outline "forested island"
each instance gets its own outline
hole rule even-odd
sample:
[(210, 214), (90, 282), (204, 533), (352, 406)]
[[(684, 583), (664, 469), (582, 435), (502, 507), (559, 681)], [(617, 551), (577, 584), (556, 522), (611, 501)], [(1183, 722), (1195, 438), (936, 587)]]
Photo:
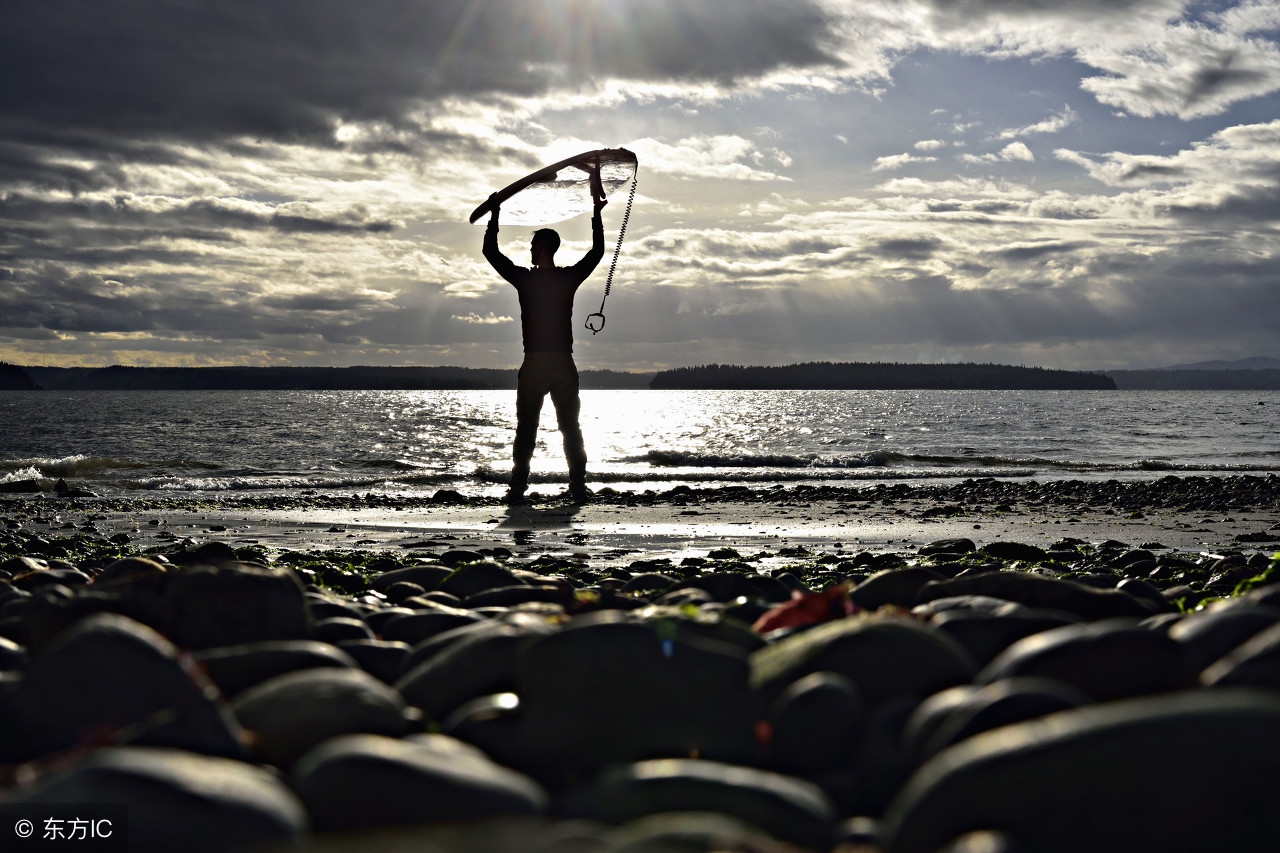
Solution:
[[(713, 364), (648, 373), (601, 370), (580, 370), (581, 387), (586, 390), (697, 389), (786, 390), (798, 389), (879, 390), (1280, 390), (1280, 369), (1173, 369), (1090, 372), (992, 364), (854, 363), (812, 362), (774, 367)], [(21, 367), (0, 362), (0, 390), (514, 390), (518, 379), (515, 369), (450, 367), (290, 367), (286, 366), (166, 367)]]
[(1108, 371), (1108, 375), (1113, 378), (1119, 390), (1280, 390), (1280, 369), (1163, 369), (1159, 370), (1120, 370)]
[(651, 388), (661, 389), (806, 390), (810, 389), (871, 390), (927, 389), (938, 390), (1115, 390), (1116, 384), (1106, 374), (990, 364), (848, 363), (810, 362), (785, 366), (769, 367), (714, 364), (663, 371), (654, 376)]
[[(41, 388), (53, 390), (512, 390), (516, 388), (517, 374), (516, 370), (451, 367), (289, 367), (285, 366), (169, 367), (130, 367), (117, 365), (101, 368), (26, 367), (25, 371)], [(583, 389), (641, 389), (648, 388), (652, 375), (601, 370), (584, 370), (579, 373)]]

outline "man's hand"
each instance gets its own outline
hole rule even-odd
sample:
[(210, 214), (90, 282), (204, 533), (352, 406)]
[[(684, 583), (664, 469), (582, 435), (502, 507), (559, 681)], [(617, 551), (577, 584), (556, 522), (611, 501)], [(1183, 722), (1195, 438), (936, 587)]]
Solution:
[(491, 210), (490, 222), (496, 224), (498, 220), (500, 208), (500, 202), (497, 201), (497, 193), (494, 193), (489, 196), (489, 203)]
[(600, 165), (597, 161), (589, 171), (589, 184), (593, 199), (595, 212), (598, 213), (607, 203), (600, 175)]

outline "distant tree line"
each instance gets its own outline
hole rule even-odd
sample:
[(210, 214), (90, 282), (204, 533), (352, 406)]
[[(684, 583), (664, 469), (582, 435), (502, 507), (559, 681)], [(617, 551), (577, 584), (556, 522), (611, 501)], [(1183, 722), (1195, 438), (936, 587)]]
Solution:
[(36, 390), (40, 387), (23, 368), (4, 362), (0, 362), (0, 390)]
[[(24, 369), (44, 388), (58, 390), (489, 390), (510, 390), (516, 388), (516, 370), (451, 367), (291, 367), (287, 366), (169, 367), (133, 367), (116, 365), (103, 368), (28, 367)], [(653, 374), (636, 374), (612, 371), (581, 371), (583, 388), (647, 388)]]
[(1219, 370), (1197, 369), (1165, 369), (1161, 370), (1108, 370), (1108, 374), (1115, 382), (1118, 389), (1129, 390), (1280, 390), (1280, 369), (1235, 369)]
[(710, 364), (704, 366), (679, 368), (657, 373), (650, 387), (657, 389), (806, 390), (810, 389), (861, 390), (931, 389), (944, 390), (1115, 390), (1116, 384), (1105, 374), (992, 364), (852, 363), (810, 362), (792, 365), (771, 367)]

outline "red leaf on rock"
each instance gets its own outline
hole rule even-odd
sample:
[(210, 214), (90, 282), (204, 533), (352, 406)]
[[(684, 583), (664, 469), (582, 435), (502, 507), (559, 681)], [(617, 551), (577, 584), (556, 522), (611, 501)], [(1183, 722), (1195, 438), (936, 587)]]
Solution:
[(807, 593), (799, 591), (793, 591), (791, 600), (778, 605), (761, 615), (752, 626), (754, 631), (761, 634), (784, 628), (813, 624), (841, 618), (862, 611), (848, 598), (853, 586), (849, 582), (830, 587), (820, 592)]

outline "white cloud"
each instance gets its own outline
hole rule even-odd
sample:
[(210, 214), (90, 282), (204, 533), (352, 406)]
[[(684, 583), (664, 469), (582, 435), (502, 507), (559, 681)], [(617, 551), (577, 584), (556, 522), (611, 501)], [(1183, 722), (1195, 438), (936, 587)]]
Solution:
[(986, 163), (1019, 161), (1024, 162), (1034, 162), (1034, 156), (1028, 147), (1023, 142), (1013, 142), (1003, 148), (998, 152), (981, 155), (963, 154), (959, 158), (968, 163)]
[(455, 314), (451, 315), (451, 319), (473, 325), (496, 325), (510, 323), (514, 322), (514, 318), (510, 316), (499, 316), (490, 311), (483, 316), (474, 312), (463, 315)]
[(1069, 105), (1065, 105), (1060, 112), (1042, 121), (1019, 128), (1005, 130), (996, 135), (998, 139), (1015, 139), (1019, 137), (1033, 134), (1056, 133), (1075, 123), (1079, 116)]
[(918, 156), (907, 153), (878, 157), (872, 168), (872, 172), (896, 169), (912, 163), (936, 162), (938, 158), (930, 156)]
[(788, 181), (786, 176), (750, 165), (743, 160), (759, 163), (772, 159), (784, 168), (790, 164), (790, 157), (779, 149), (759, 150), (750, 140), (734, 135), (714, 135), (683, 138), (671, 145), (650, 137), (628, 143), (627, 147), (635, 152), (646, 170), (680, 177), (701, 179), (710, 178), (741, 181)]
[(946, 146), (944, 141), (935, 139), (919, 140), (913, 146), (916, 150), (927, 151), (937, 150)]

